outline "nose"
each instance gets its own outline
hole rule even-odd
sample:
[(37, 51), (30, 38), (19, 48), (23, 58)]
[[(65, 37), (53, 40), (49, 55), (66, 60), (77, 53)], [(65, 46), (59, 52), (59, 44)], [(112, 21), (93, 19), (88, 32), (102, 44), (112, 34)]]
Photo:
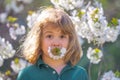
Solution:
[(55, 38), (54, 40), (53, 38), (52, 45), (54, 47), (61, 47), (61, 42), (59, 38)]

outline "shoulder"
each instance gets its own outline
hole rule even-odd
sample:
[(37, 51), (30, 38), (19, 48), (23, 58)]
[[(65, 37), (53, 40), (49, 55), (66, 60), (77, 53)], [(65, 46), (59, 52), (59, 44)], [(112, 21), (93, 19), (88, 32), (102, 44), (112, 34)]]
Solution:
[(84, 72), (86, 72), (86, 69), (81, 66), (74, 66), (73, 69)]
[(25, 79), (27, 75), (29, 78), (29, 74), (38, 68), (36, 67), (38, 66), (32, 65), (31, 65), (25, 68), (20, 71), (17, 77), (17, 80), (27, 80)]
[(81, 66), (74, 66), (73, 68), (79, 77), (83, 80), (88, 80), (88, 75), (86, 69)]
[(27, 67), (20, 71), (20, 72), (24, 73), (28, 73), (33, 71), (33, 70), (37, 69), (37, 66), (33, 65), (31, 65)]

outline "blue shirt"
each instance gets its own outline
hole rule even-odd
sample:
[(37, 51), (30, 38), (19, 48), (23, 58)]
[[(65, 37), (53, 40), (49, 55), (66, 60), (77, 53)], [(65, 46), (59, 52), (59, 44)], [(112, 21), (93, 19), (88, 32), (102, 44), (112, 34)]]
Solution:
[(19, 72), (17, 79), (18, 80), (88, 80), (88, 77), (85, 69), (79, 66), (72, 66), (69, 64), (66, 65), (63, 69), (60, 74), (56, 74), (58, 73), (52, 68), (46, 64), (40, 59), (39, 59), (37, 63), (28, 67), (27, 67)]

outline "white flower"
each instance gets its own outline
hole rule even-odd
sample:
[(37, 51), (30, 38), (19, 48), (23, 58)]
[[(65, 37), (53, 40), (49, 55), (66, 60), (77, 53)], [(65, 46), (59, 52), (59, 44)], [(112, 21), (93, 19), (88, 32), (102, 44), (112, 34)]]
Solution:
[(71, 0), (71, 1), (74, 6), (74, 7), (79, 8), (83, 6), (84, 4), (84, 0)]
[(50, 0), (52, 4), (54, 4), (55, 7), (59, 7), (60, 8), (61, 7), (67, 10), (71, 10), (75, 8), (79, 8), (83, 6), (83, 4), (84, 0)]
[(0, 74), (0, 80), (12, 80), (10, 77), (5, 74), (4, 75), (1, 71)]
[(14, 23), (15, 27), (10, 27), (9, 31), (10, 35), (13, 40), (16, 40), (18, 35), (22, 35), (25, 34), (26, 30), (25, 31), (25, 26), (21, 25), (20, 27), (19, 24), (16, 23), (15, 25)]
[(1, 78), (0, 76), (0, 80), (3, 80), (2, 76)]
[(111, 71), (109, 71), (105, 73), (104, 74), (100, 80), (120, 80), (120, 78), (115, 77), (115, 76), (114, 72), (110, 70)]
[(38, 18), (38, 14), (34, 12), (32, 15), (28, 15), (26, 19), (27, 20), (27, 24), (29, 28), (33, 28), (32, 27), (37, 19)]
[(4, 61), (2, 57), (0, 55), (0, 68), (2, 66)]
[(11, 67), (15, 73), (17, 73), (24, 68), (29, 65), (31, 65), (29, 63), (22, 59), (14, 58), (16, 59), (11, 62)]
[(0, 80), (4, 80), (4, 76), (6, 76), (4, 74), (0, 72)]
[(108, 27), (106, 30), (106, 34), (105, 38), (107, 42), (111, 42), (109, 41), (114, 42), (115, 42), (119, 34), (119, 30), (118, 29), (110, 28)]
[(56, 7), (60, 8), (60, 6), (65, 9), (68, 10), (70, 10), (74, 8), (71, 4), (68, 4), (72, 1), (68, 0), (51, 0), (51, 1), (54, 5)]
[(97, 48), (93, 49), (90, 47), (89, 47), (87, 52), (87, 56), (89, 60), (90, 58), (90, 62), (94, 64), (98, 64), (100, 62), (103, 55), (102, 51), (101, 50)]
[(1, 23), (5, 23), (6, 22), (7, 14), (6, 12), (2, 12), (4, 13), (0, 13), (0, 21)]
[(11, 9), (12, 10), (16, 13), (20, 13), (24, 8), (24, 6), (22, 4), (18, 6), (17, 5), (17, 1), (15, 0), (11, 0), (11, 2), (7, 4), (6, 5), (6, 10), (8, 13)]
[(119, 26), (118, 24), (117, 28), (119, 31), (119, 35), (120, 33), (120, 19), (118, 19), (118, 22)]
[(14, 50), (12, 44), (8, 42), (10, 41), (5, 41), (5, 39), (0, 37), (0, 55), (3, 59), (7, 59), (13, 57), (16, 51)]
[(60, 59), (64, 57), (66, 52), (66, 48), (61, 47), (63, 48), (59, 49), (61, 48), (56, 48), (61, 50), (60, 51), (60, 54), (58, 55), (54, 55), (52, 52), (53, 48), (54, 50), (55, 48), (48, 47), (50, 48), (48, 48), (48, 52), (49, 56), (53, 59), (56, 60)]
[(104, 73), (103, 78), (100, 80), (111, 80), (113, 76), (114, 77), (115, 76), (113, 72), (111, 71)]
[(120, 80), (120, 78), (114, 77), (110, 80)]

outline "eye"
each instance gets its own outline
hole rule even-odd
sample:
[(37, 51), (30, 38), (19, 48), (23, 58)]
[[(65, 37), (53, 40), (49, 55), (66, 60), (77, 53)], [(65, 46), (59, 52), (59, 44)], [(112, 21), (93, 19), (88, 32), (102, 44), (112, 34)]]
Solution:
[(66, 35), (61, 35), (60, 37), (61, 39), (66, 38)]
[(46, 35), (47, 36), (45, 37), (50, 39), (54, 36), (50, 35)]

